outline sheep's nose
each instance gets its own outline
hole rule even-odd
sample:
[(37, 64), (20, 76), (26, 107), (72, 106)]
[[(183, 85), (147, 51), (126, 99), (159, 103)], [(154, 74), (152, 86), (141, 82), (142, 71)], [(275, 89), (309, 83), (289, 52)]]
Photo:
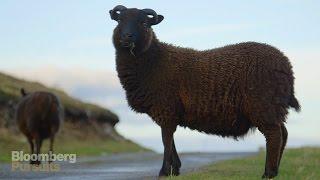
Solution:
[(133, 37), (132, 33), (127, 33), (124, 35), (126, 36), (124, 37), (129, 39)]
[(126, 40), (132, 40), (133, 38), (134, 37), (132, 33), (123, 33), (122, 36), (123, 39)]

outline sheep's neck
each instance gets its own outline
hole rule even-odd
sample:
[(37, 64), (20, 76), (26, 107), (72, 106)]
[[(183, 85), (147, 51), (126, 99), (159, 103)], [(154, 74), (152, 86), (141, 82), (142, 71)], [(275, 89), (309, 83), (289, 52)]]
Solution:
[(158, 72), (159, 67), (160, 49), (157, 39), (151, 43), (150, 47), (147, 51), (142, 54), (138, 56), (133, 56), (129, 51), (125, 52), (117, 51), (117, 55), (116, 62), (117, 66), (118, 76), (122, 85), (126, 92), (128, 102), (131, 107), (135, 110), (143, 113), (147, 112), (152, 102), (147, 98), (151, 97), (152, 89), (156, 89), (155, 86), (159, 85), (155, 76)]

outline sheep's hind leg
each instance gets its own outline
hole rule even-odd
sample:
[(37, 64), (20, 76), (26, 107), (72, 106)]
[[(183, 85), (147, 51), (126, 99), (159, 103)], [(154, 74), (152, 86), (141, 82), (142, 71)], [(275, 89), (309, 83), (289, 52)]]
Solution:
[(282, 158), (283, 152), (287, 142), (288, 133), (286, 128), (283, 122), (281, 125), (281, 127), (282, 141), (282, 145), (281, 147), (279, 160), (278, 165), (280, 168), (280, 162)]
[(283, 143), (281, 142), (283, 141), (281, 132), (281, 128), (280, 124), (275, 124), (273, 125), (265, 125), (261, 128), (258, 129), (264, 134), (264, 135), (266, 139), (266, 148), (267, 150), (265, 167), (265, 171), (262, 177), (263, 178), (272, 178), (278, 175), (278, 169), (280, 154)]
[(181, 162), (176, 149), (174, 139), (174, 137), (172, 141), (173, 155), (173, 167), (177, 173), (178, 176), (180, 174), (180, 170), (179, 172), (181, 166)]
[[(43, 141), (38, 135), (35, 139), (36, 149), (37, 158), (39, 158), (41, 146), (42, 146), (42, 141)], [(38, 165), (42, 162), (38, 159), (32, 163), (34, 163), (34, 164)]]
[(159, 176), (175, 176), (179, 175), (179, 172), (177, 172), (177, 169), (173, 167), (173, 135), (176, 129), (176, 127), (163, 127), (161, 128), (162, 132), (162, 139), (164, 147), (164, 151), (163, 164), (161, 169), (159, 173)]
[[(34, 145), (33, 140), (31, 136), (29, 136), (27, 137), (30, 147), (30, 153), (31, 151), (30, 155), (34, 154)], [(31, 164), (35, 163), (31, 160), (30, 159), (30, 164)]]
[(50, 145), (49, 150), (49, 158), (48, 163), (51, 163), (52, 161), (50, 156), (53, 152), (53, 147), (54, 139), (54, 135), (51, 135), (50, 139), (50, 143), (49, 147)]

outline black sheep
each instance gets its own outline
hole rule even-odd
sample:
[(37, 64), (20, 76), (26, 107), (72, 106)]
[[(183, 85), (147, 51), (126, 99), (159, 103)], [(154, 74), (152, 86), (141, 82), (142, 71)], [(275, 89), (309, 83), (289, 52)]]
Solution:
[(288, 108), (292, 107), (299, 112), (300, 106), (294, 95), (294, 78), (291, 65), (287, 57), (277, 49), (269, 45), (253, 42), (240, 43), (219, 48), (202, 51), (178, 47), (158, 41), (151, 27), (163, 21), (163, 16), (150, 9), (129, 9), (120, 5), (109, 11), (112, 19), (119, 22), (113, 33), (113, 41), (116, 51), (116, 67), (120, 81), (126, 92), (127, 101), (131, 108), (137, 112), (148, 114), (161, 128), (164, 147), (164, 154), (163, 165), (160, 171), (159, 176), (178, 175), (181, 164), (174, 144), (173, 135), (178, 125), (210, 134), (236, 138), (244, 136), (249, 130), (257, 127), (264, 135), (266, 139), (267, 155), (265, 169), (263, 177), (272, 178), (278, 174), (278, 169), (287, 138), (287, 131), (284, 124), (288, 112)]
[[(58, 131), (61, 124), (63, 120), (63, 110), (60, 102), (58, 98), (54, 94), (47, 92), (40, 92), (26, 93), (24, 89), (21, 89), (21, 93), (23, 97), (20, 101), (17, 106), (16, 113), (16, 119), (18, 126), (20, 130), (27, 138), (30, 145), (31, 153), (32, 155), (34, 152), (34, 147), (36, 155), (40, 154), (41, 145), (44, 139), (50, 138), (50, 147), (49, 149), (52, 153), (53, 149), (53, 144), (55, 135)], [(40, 161), (31, 161), (30, 164), (40, 164)]]

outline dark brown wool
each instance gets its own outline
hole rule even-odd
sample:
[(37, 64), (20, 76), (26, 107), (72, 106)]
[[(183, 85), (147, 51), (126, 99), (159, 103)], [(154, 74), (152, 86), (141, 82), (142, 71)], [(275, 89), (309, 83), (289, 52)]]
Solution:
[[(58, 131), (63, 119), (63, 111), (60, 103), (58, 98), (54, 94), (46, 92), (39, 92), (27, 93), (21, 88), (21, 93), (23, 97), (17, 106), (16, 113), (16, 120), (20, 130), (27, 138), (30, 145), (31, 153), (33, 154), (35, 148), (35, 153), (39, 154), (41, 149), (42, 141), (47, 138), (50, 138), (50, 151), (53, 151), (53, 143), (55, 135)], [(40, 164), (40, 161), (31, 161), (30, 163)]]
[(191, 49), (175, 47), (158, 41), (153, 37), (152, 46), (141, 56), (135, 57), (126, 52), (122, 53), (117, 51), (117, 56), (116, 60), (118, 75), (127, 95), (128, 102), (132, 109), (141, 113), (147, 113), (161, 126), (169, 123), (173, 123), (185, 126), (212, 134), (237, 137), (245, 134), (252, 125), (257, 127), (269, 123), (284, 122), (287, 109), (291, 106), (298, 111), (299, 107), (293, 93), (293, 78), (291, 66), (287, 58), (278, 50), (268, 45), (254, 42), (248, 42), (205, 51), (196, 51)]
[(244, 136), (251, 129), (257, 127), (265, 136), (267, 140), (268, 161), (264, 177), (272, 177), (276, 176), (281, 157), (287, 138), (287, 133), (284, 124), (290, 106), (299, 112), (300, 106), (294, 95), (294, 78), (291, 65), (287, 57), (277, 49), (267, 44), (252, 42), (246, 42), (203, 51), (178, 47), (158, 41), (151, 28), (138, 27), (135, 33), (140, 37), (135, 41), (136, 46), (131, 53), (128, 48), (122, 46), (122, 32), (127, 22), (136, 22), (136, 19), (143, 19), (142, 10), (134, 9), (125, 9), (120, 11), (119, 24), (114, 30), (113, 41), (116, 51), (116, 67), (121, 84), (125, 90), (128, 103), (133, 110), (140, 113), (147, 113), (162, 129), (162, 135), (165, 148), (164, 155), (164, 164), (159, 175), (168, 175), (171, 166), (175, 175), (179, 174), (180, 161), (175, 151), (173, 133), (178, 125), (210, 134), (235, 138)]

